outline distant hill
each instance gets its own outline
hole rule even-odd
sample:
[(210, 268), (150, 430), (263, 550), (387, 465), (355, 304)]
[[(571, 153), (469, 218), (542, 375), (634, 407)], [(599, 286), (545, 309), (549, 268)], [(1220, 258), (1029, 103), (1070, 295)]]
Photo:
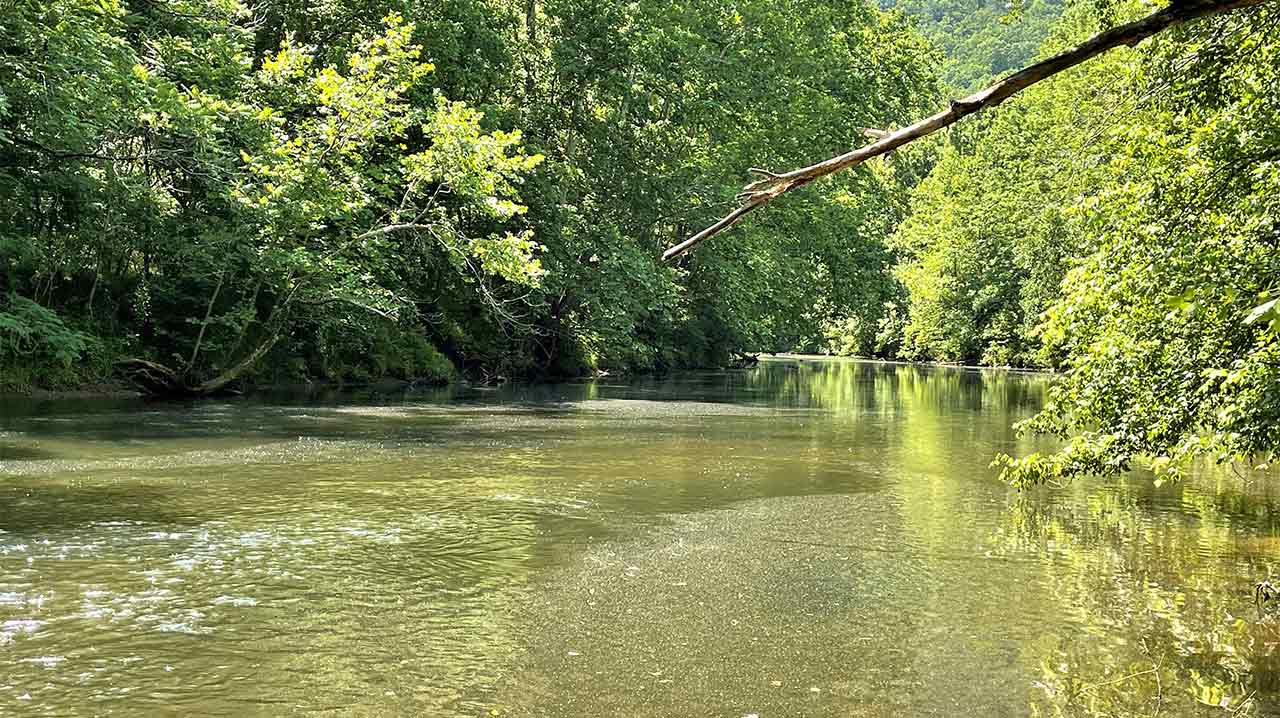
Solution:
[(1001, 0), (880, 0), (882, 9), (898, 8), (918, 20), (922, 33), (944, 51), (947, 59), (941, 76), (955, 90), (976, 89), (998, 75), (1021, 66), (1033, 57), (1062, 11), (1062, 0), (1028, 0), (1020, 13), (1010, 16), (1008, 3)]

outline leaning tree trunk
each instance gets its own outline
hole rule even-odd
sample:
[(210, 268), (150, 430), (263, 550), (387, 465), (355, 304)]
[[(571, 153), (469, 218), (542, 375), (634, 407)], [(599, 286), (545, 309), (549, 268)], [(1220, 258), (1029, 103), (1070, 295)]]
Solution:
[(138, 358), (123, 359), (115, 363), (116, 372), (131, 382), (147, 395), (160, 398), (177, 398), (211, 396), (222, 393), (234, 382), (255, 366), (260, 359), (275, 346), (281, 333), (277, 327), (248, 354), (230, 367), (210, 379), (196, 383), (188, 383), (182, 373), (162, 364)]
[(162, 364), (138, 358), (123, 359), (115, 363), (115, 370), (149, 396), (163, 398), (178, 398), (210, 396), (225, 392), (227, 388), (255, 366), (278, 342), (284, 330), (293, 299), (302, 282), (298, 282), (275, 306), (266, 321), (267, 330), (255, 347), (229, 367), (210, 379), (195, 383), (188, 381), (187, 372), (179, 372)]
[(705, 229), (666, 250), (662, 256), (663, 260), (671, 260), (687, 252), (700, 243), (736, 224), (743, 216), (782, 195), (820, 178), (857, 165), (950, 126), (966, 116), (997, 105), (1024, 89), (1114, 48), (1124, 45), (1132, 46), (1168, 28), (1191, 20), (1245, 7), (1263, 4), (1270, 0), (1175, 0), (1171, 5), (1141, 19), (1110, 29), (1063, 53), (1031, 65), (965, 98), (952, 101), (947, 109), (896, 131), (864, 130), (864, 134), (878, 138), (876, 142), (810, 166), (779, 174), (756, 168), (748, 171), (762, 178), (747, 185), (737, 198), (741, 204), (729, 214)]
[(213, 378), (199, 384), (194, 387), (197, 394), (202, 395), (216, 394), (222, 391), (231, 383), (240, 378), (244, 373), (253, 368), (262, 357), (276, 345), (280, 335), (280, 327), (276, 327), (254, 350), (235, 364)]

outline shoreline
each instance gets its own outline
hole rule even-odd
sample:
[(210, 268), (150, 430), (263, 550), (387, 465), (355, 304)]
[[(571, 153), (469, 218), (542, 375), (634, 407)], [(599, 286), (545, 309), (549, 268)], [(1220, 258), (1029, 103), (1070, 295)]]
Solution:
[[(762, 361), (847, 361), (890, 365), (988, 371), (1055, 376), (1060, 374), (1049, 369), (1006, 366), (991, 366), (929, 361), (892, 360), (866, 357), (814, 354), (757, 352), (756, 356)], [(153, 398), (143, 392), (123, 384), (109, 383), (97, 383), (74, 388), (57, 390), (37, 388), (19, 391), (0, 391), (0, 399), (20, 399), (41, 401), (56, 400), (123, 399), (142, 399)], [(444, 383), (424, 385), (419, 381), (390, 378), (385, 378), (359, 383), (343, 383), (326, 381), (262, 384), (246, 389), (242, 394), (277, 391), (304, 390), (343, 390), (347, 389), (402, 390), (413, 388), (439, 388), (474, 384), (464, 379), (457, 379)], [(575, 377), (565, 377), (559, 381), (571, 381), (609, 377), (610, 373), (590, 373)], [(733, 367), (691, 368), (676, 371), (733, 371), (742, 369)], [(642, 376), (661, 373), (651, 371), (625, 374)], [(512, 383), (547, 383), (542, 381)], [(154, 399), (165, 400), (164, 396)], [(613, 376), (624, 375), (616, 372)]]
[(154, 396), (122, 384), (92, 384), (72, 389), (56, 390), (37, 388), (21, 391), (0, 391), (0, 399), (53, 400), (101, 399), (148, 399), (158, 401), (176, 401), (246, 395), (266, 392), (344, 390), (371, 389), (375, 390), (396, 391), (414, 388), (424, 389), (429, 388), (436, 389), (467, 384), (465, 380), (455, 380), (443, 383), (427, 383), (388, 378), (356, 383), (343, 383), (327, 381), (255, 384), (242, 391), (204, 397), (174, 397)]
[(122, 399), (139, 398), (146, 396), (141, 392), (123, 385), (101, 384), (88, 384), (71, 389), (61, 389), (55, 390), (35, 387), (24, 390), (0, 390), (0, 399), (56, 400), (79, 399)]
[(805, 360), (840, 360), (893, 365), (988, 371), (997, 371), (1026, 374), (1039, 374), (1058, 377), (1061, 373), (1045, 367), (1024, 367), (965, 364), (930, 360), (926, 361), (894, 360), (870, 357), (810, 354), (780, 353), (774, 354), (761, 352), (757, 354), (762, 360), (769, 359)]

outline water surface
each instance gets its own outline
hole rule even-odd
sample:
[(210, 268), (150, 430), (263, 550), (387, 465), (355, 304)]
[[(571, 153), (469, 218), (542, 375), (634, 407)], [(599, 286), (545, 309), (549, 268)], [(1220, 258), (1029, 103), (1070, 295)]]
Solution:
[(1271, 574), (1280, 546), (1272, 484), (1213, 471), (1158, 489), (1143, 475), (1020, 494), (995, 480), (992, 455), (1033, 449), (1009, 428), (1041, 404), (1046, 376), (828, 360), (774, 360), (751, 370), (546, 386), (381, 395), (274, 396), (189, 404), (5, 401), (0, 409), (0, 715), (294, 715), (567, 716), (1238, 715), (1278, 711), (1280, 623), (1255, 608), (1252, 585)]

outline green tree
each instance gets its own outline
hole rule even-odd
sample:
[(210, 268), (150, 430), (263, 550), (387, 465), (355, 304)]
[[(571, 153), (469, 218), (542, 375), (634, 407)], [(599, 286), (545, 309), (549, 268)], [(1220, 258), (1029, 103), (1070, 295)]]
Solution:
[(1043, 412), (1024, 426), (1027, 430), (1058, 435), (1068, 442), (1061, 451), (1020, 458), (1002, 457), (1006, 478), (1020, 484), (1063, 481), (1083, 474), (1119, 472), (1141, 460), (1152, 465), (1160, 478), (1175, 476), (1196, 456), (1266, 465), (1280, 446), (1280, 378), (1274, 294), (1280, 274), (1276, 258), (1280, 179), (1277, 167), (1280, 43), (1276, 41), (1277, 12), (1266, 5), (1164, 40), (1136, 59), (1130, 93), (1136, 97), (1132, 118), (1113, 130), (1103, 185), (1083, 200), (1071, 229), (1088, 238), (1091, 250), (1064, 280), (1062, 297), (1050, 308), (1041, 330), (1047, 361), (1066, 370)]
[[(1097, 189), (1107, 149), (1100, 139), (1115, 120), (1110, 108), (1122, 98), (1105, 90), (1125, 81), (1132, 51), (1117, 50), (1030, 89), (972, 125), (955, 129), (928, 178), (913, 191), (910, 215), (890, 241), (899, 254), (895, 272), (906, 290), (908, 320), (903, 330), (903, 355), (910, 358), (986, 364), (1023, 366), (1040, 364), (1035, 328), (1043, 311), (1056, 299), (1070, 259), (1083, 253), (1089, 240), (1066, 230), (1067, 217), (1078, 198)], [(1048, 56), (1097, 32), (1097, 24), (1087, 6), (1077, 6), (1061, 22), (1041, 53)]]
[(1063, 9), (1063, 4), (1057, 0), (1035, 0), (1011, 3), (992, 0), (890, 0), (881, 6), (900, 10), (916, 20), (923, 35), (941, 50), (945, 59), (941, 68), (941, 77), (949, 88), (961, 93), (978, 89), (1000, 75), (1024, 66), (1037, 54)]
[[(6, 227), (0, 247), (10, 289), (52, 308), (86, 306), (77, 320), (111, 336), (120, 348), (148, 356), (127, 363), (150, 387), (167, 390), (216, 391), (251, 371), (284, 340), (283, 356), (320, 353), (338, 326), (376, 337), (387, 324), (400, 327), (388, 337), (423, 332), (409, 260), (422, 260), (478, 306), (501, 307), (492, 285), (536, 286), (542, 274), (529, 230), (519, 226), (518, 184), (539, 159), (521, 152), (519, 133), (482, 130), (482, 114), (434, 93), (410, 94), (432, 67), (420, 61), (412, 26), (391, 14), (376, 32), (357, 31), (340, 47), (317, 48), (286, 35), (273, 51), (255, 59), (248, 7), (220, 1), (126, 9), (113, 3), (57, 3), (56, 7), (22, 2), (0, 28), (6, 50), (0, 76), (7, 131), (0, 134)], [(437, 353), (419, 348), (433, 368), (443, 367)]]

